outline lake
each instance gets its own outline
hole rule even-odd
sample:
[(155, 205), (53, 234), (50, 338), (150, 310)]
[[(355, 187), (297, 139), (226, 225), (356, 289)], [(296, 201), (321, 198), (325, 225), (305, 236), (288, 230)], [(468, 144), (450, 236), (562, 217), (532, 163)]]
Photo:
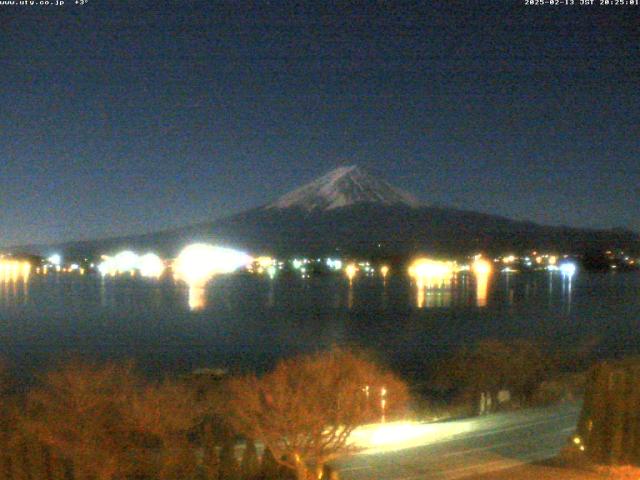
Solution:
[(25, 371), (41, 368), (67, 352), (98, 358), (133, 358), (148, 372), (185, 371), (202, 367), (223, 367), (232, 370), (264, 370), (279, 358), (336, 344), (371, 348), (408, 378), (420, 378), (436, 358), (482, 338), (530, 338), (548, 341), (557, 347), (570, 348), (583, 343), (597, 344), (597, 356), (640, 353), (640, 275), (636, 273), (598, 274), (579, 272), (569, 280), (558, 273), (536, 272), (530, 273), (496, 273), (489, 280), (486, 295), (480, 293), (472, 274), (460, 274), (452, 287), (418, 292), (405, 275), (391, 275), (384, 283), (380, 277), (356, 277), (351, 288), (346, 278), (327, 275), (304, 279), (293, 276), (267, 277), (239, 274), (214, 278), (204, 289), (190, 290), (169, 278), (153, 280), (124, 276), (102, 278), (98, 275), (56, 274), (30, 276), (27, 282), (0, 281), (0, 354)]

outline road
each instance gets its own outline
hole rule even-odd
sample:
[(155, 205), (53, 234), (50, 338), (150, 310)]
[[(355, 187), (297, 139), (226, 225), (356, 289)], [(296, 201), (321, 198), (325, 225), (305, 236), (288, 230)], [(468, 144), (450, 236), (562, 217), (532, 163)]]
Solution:
[(578, 403), (490, 415), (471, 419), (429, 424), (408, 424), (394, 423), (383, 425), (369, 426), (356, 433), (357, 443), (367, 449), (363, 452), (337, 464), (342, 480), (415, 480), (419, 479), (452, 480), (496, 471), (542, 460), (555, 456), (566, 443), (569, 436), (574, 432), (580, 408)]

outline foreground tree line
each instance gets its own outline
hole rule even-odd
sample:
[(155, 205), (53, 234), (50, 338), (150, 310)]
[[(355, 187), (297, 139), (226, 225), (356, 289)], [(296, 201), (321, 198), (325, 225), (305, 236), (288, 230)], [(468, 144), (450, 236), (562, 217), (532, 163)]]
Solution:
[[(411, 398), (406, 383), (363, 352), (338, 348), (326, 351), (282, 360), (266, 375), (223, 376), (195, 374), (153, 382), (137, 373), (132, 363), (92, 363), (79, 360), (64, 362), (43, 375), (25, 391), (12, 391), (10, 382), (0, 380), (4, 388), (0, 397), (0, 480), (262, 480), (294, 478), (304, 480), (336, 477), (326, 465), (357, 450), (348, 440), (354, 429), (363, 424), (388, 420), (407, 415)], [(466, 414), (483, 414), (503, 407), (504, 391), (510, 396), (507, 404), (525, 406), (540, 403), (540, 392), (564, 369), (574, 369), (582, 363), (578, 354), (551, 354), (535, 343), (519, 340), (508, 342), (485, 340), (455, 353), (439, 367), (430, 381), (451, 403), (467, 405)]]
[(435, 387), (445, 393), (450, 402), (465, 407), (468, 414), (485, 414), (494, 412), (500, 409), (543, 405), (562, 400), (570, 400), (581, 394), (584, 387), (584, 373), (589, 366), (592, 344), (587, 343), (572, 349), (552, 349), (533, 341), (521, 339), (506, 341), (487, 339), (478, 342), (471, 346), (462, 348), (444, 361), (437, 368), (433, 381)]
[[(627, 358), (623, 360), (602, 362), (590, 369), (588, 382), (576, 435), (571, 443), (574, 449), (585, 454), (593, 463), (609, 465), (633, 465), (640, 466), (640, 358)], [(631, 478), (639, 478), (640, 471), (636, 470)]]
[[(150, 382), (139, 375), (130, 363), (91, 364), (77, 360), (65, 363), (43, 375), (35, 385), (23, 394), (3, 392), (0, 408), (0, 479), (69, 480), (226, 480), (298, 478), (329, 478), (327, 463), (354, 451), (348, 440), (353, 429), (362, 424), (396, 416), (405, 411), (409, 397), (405, 382), (360, 353), (335, 348), (330, 351), (301, 356), (279, 362), (272, 371), (260, 377), (249, 375), (220, 379), (200, 375)], [(265, 447), (259, 457), (256, 442)]]

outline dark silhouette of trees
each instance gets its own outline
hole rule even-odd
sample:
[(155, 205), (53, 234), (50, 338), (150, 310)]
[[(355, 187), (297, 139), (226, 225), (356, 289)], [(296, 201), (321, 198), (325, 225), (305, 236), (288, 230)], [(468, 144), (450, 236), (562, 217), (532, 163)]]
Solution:
[(231, 396), (227, 406), (230, 422), (238, 432), (261, 441), (273, 453), (275, 460), (296, 472), (298, 480), (318, 478), (326, 463), (354, 452), (356, 448), (349, 443), (349, 436), (355, 428), (366, 422), (379, 421), (382, 417), (392, 415), (407, 406), (408, 394), (406, 385), (391, 373), (385, 371), (363, 356), (347, 350), (335, 348), (330, 351), (297, 357), (279, 362), (273, 371), (260, 378), (250, 375), (232, 380), (229, 385)]
[(526, 340), (516, 340), (509, 342), (489, 339), (480, 341), (471, 348), (463, 348), (440, 366), (437, 376), (439, 384), (446, 389), (455, 391), (472, 401), (478, 402), (480, 413), (494, 410), (498, 404), (498, 393), (504, 389), (510, 392), (511, 398), (525, 404), (530, 402), (538, 386), (555, 371), (555, 361), (536, 344)]
[(590, 370), (583, 407), (577, 429), (578, 435), (577, 440), (591, 460), (597, 463), (608, 464), (631, 464), (640, 465), (640, 358), (636, 358), (618, 362), (603, 362), (595, 366)]
[(245, 443), (245, 447), (244, 449), (240, 467), (241, 467), (242, 480), (258, 480), (260, 469), (260, 465), (254, 440), (248, 439)]
[(259, 479), (262, 480), (279, 480), (280, 474), (281, 465), (276, 461), (273, 454), (269, 448), (265, 448), (262, 455), (260, 468)]
[(230, 438), (229, 438), (224, 441), (220, 450), (219, 471), (219, 476), (220, 480), (240, 480), (241, 477), (240, 472), (240, 467), (237, 459), (235, 455), (234, 441)]
[(197, 462), (194, 453), (194, 447), (189, 440), (189, 434), (202, 416), (202, 408), (195, 398), (195, 392), (183, 384), (165, 379), (162, 383), (146, 384), (134, 393), (129, 409), (124, 413), (128, 419), (131, 430), (143, 442), (141, 452), (145, 457), (150, 456), (152, 460), (151, 470), (158, 480), (167, 480), (189, 478), (195, 474)]

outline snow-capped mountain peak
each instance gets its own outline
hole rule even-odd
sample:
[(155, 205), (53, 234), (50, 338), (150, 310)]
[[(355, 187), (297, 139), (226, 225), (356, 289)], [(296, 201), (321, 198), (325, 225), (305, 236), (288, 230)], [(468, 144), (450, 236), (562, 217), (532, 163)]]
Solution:
[(281, 197), (266, 208), (300, 208), (306, 210), (329, 210), (359, 203), (374, 203), (388, 205), (396, 205), (401, 204), (416, 207), (420, 205), (419, 201), (410, 194), (392, 186), (385, 181), (377, 178), (357, 166), (353, 165), (340, 167), (317, 179)]

